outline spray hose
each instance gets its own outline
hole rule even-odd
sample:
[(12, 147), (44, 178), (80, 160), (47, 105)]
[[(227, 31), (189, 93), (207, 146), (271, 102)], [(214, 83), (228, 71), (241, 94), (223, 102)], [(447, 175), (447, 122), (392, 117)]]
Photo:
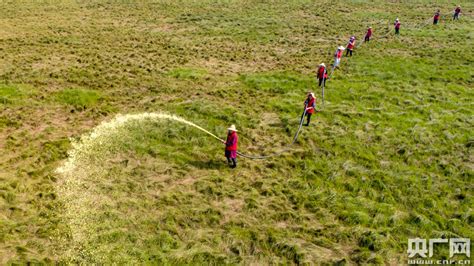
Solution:
[[(300, 123), (291, 143), (286, 147), (280, 151), (267, 155), (248, 155), (237, 151), (237, 154), (241, 157), (247, 158), (250, 159), (264, 159), (280, 155), (290, 150), (291, 146), (296, 142), (302, 127), (304, 119), (306, 112), (307, 104), (305, 104), (305, 107), (300, 119)], [(225, 142), (225, 140), (220, 138), (214, 134), (198, 126), (195, 126), (198, 128), (209, 134), (209, 135), (222, 142)]]
[(240, 152), (236, 153), (241, 157), (247, 158), (250, 159), (264, 159), (280, 155), (290, 150), (292, 145), (296, 142), (302, 127), (305, 115), (306, 115), (306, 110), (307, 106), (305, 103), (305, 107), (300, 119), (300, 122), (297, 131), (296, 131), (294, 136), (292, 142), (283, 149), (277, 152), (267, 155), (247, 155)]

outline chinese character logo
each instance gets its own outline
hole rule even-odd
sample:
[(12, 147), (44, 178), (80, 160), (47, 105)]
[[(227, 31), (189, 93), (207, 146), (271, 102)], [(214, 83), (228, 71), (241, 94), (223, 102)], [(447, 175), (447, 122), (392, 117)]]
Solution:
[[(439, 244), (448, 243), (448, 239), (443, 239), (439, 238), (435, 239), (429, 239), (429, 245), (427, 245), (427, 239), (415, 238), (413, 239), (408, 239), (408, 249), (407, 253), (409, 258), (412, 258), (418, 255), (423, 258), (429, 257), (430, 259), (433, 255), (434, 244)], [(463, 254), (470, 258), (470, 239), (466, 238), (450, 238), (449, 241), (449, 248), (450, 258), (457, 254)]]
[(418, 253), (421, 257), (425, 258), (427, 256), (426, 253), (428, 252), (427, 248), (427, 244), (425, 239), (417, 238), (413, 239), (409, 239), (408, 242), (408, 257), (411, 258), (417, 255)]
[(454, 254), (464, 254), (468, 257), (470, 257), (470, 239), (464, 238), (451, 238), (450, 241), (449, 245), (450, 247), (450, 258), (454, 256)]

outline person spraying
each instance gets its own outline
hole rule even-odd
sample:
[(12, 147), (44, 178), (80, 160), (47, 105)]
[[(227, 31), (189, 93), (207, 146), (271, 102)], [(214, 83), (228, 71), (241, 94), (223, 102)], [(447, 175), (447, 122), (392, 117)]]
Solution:
[(337, 68), (339, 66), (342, 55), (343, 52), (345, 48), (343, 46), (339, 46), (336, 51), (334, 56), (335, 56), (334, 68)]
[(372, 27), (368, 27), (367, 32), (364, 39), (365, 42), (369, 42), (372, 34)]
[(227, 162), (230, 168), (236, 168), (237, 164), (237, 151), (238, 139), (237, 130), (235, 126), (236, 125), (231, 125), (228, 129), (227, 140), (222, 142), (225, 144), (225, 157), (227, 158)]
[(317, 77), (319, 81), (319, 87), (321, 87), (321, 85), (325, 86), (326, 80), (328, 77), (328, 75), (326, 67), (324, 63), (321, 63), (319, 66), (317, 73)]
[(315, 104), (315, 97), (313, 93), (311, 92), (309, 92), (307, 98), (304, 103), (305, 104), (306, 112), (307, 122), (305, 125), (305, 126), (309, 126), (312, 114), (315, 112), (316, 105)]
[(354, 47), (355, 47), (355, 38), (356, 40), (355, 36), (352, 36), (349, 41), (346, 48), (346, 55), (347, 57), (350, 53), (350, 56), (352, 56)]
[(401, 24), (398, 18), (397, 18), (394, 23), (395, 33), (397, 35), (401, 34), (400, 33), (400, 30)]
[(435, 13), (433, 19), (433, 25), (437, 25), (439, 21), (440, 17), (440, 10), (438, 9)]

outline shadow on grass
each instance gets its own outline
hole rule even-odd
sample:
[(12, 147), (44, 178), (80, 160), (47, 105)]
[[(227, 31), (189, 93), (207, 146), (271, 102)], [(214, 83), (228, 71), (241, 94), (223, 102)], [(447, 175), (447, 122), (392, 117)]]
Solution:
[(195, 167), (199, 169), (207, 169), (205, 170), (214, 169), (223, 169), (228, 168), (227, 161), (226, 163), (225, 158), (221, 159), (223, 160), (217, 160), (201, 161), (197, 160), (188, 162), (189, 164), (190, 165)]

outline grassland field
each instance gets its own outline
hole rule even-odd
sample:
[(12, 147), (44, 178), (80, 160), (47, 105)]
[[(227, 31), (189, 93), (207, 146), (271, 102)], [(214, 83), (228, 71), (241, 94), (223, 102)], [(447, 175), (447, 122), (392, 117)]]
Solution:
[[(235, 1), (0, 1), (0, 264), (50, 263), (195, 265), (342, 264), (407, 264), (407, 238), (474, 238), (473, 163), (473, 116), (474, 4), (470, 1), (458, 1), (464, 10), (459, 22), (448, 19), (456, 3), (449, 1)], [(115, 115), (160, 112), (178, 115), (224, 137), (230, 123), (239, 128), (239, 150), (251, 154), (270, 154), (291, 142), (306, 94), (311, 89), (318, 95), (318, 111), (309, 127), (305, 127), (292, 151), (268, 160), (239, 159), (238, 169), (226, 167), (222, 144), (197, 129), (169, 120), (143, 119), (112, 127)], [(353, 57), (344, 57), (326, 86), (325, 106), (321, 105), (314, 72), (321, 61), (330, 65), (336, 46), (345, 45), (352, 34), (361, 41), (368, 25), (374, 28), (373, 40), (355, 49)], [(64, 175), (59, 171), (74, 151), (77, 156), (76, 168)], [(425, 23), (439, 7), (444, 16), (438, 26)], [(392, 35), (392, 22), (398, 16), (402, 24), (400, 37)], [(449, 258), (449, 250), (440, 244), (435, 251), (439, 258)], [(100, 138), (90, 140), (95, 127)]]

